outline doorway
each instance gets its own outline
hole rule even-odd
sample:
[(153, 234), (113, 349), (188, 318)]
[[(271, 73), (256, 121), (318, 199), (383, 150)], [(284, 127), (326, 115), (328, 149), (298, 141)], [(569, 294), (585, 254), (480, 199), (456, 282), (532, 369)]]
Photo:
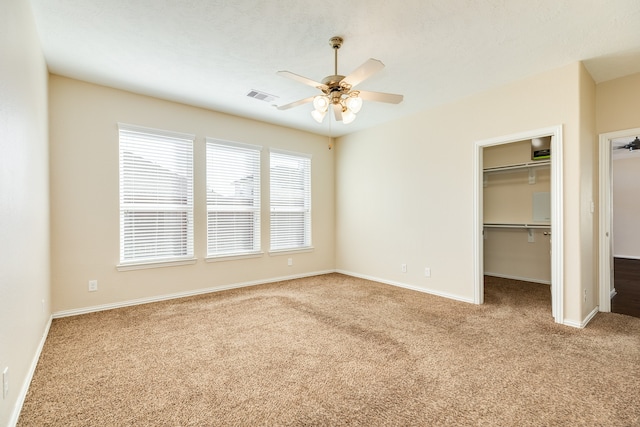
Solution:
[[(621, 233), (618, 229), (618, 246), (614, 247), (616, 232), (616, 227), (635, 232), (636, 227), (628, 228), (626, 223), (635, 218), (626, 218), (628, 208), (634, 210), (633, 206), (622, 208), (618, 205), (618, 214), (614, 223), (614, 168), (619, 172), (618, 181), (626, 182), (625, 174), (634, 173), (638, 166), (630, 163), (640, 162), (640, 154), (634, 152), (635, 148), (628, 150), (620, 147), (633, 141), (636, 136), (640, 136), (640, 128), (626, 130), (601, 134), (599, 148), (600, 153), (599, 168), (599, 196), (600, 200), (599, 217), (599, 311), (610, 312), (612, 307), (612, 300), (616, 295), (615, 280), (616, 264), (620, 274), (633, 275), (639, 261), (635, 259), (639, 256), (638, 251), (634, 246), (636, 239), (627, 232)], [(619, 200), (633, 202), (638, 199), (633, 194), (630, 198), (624, 196), (625, 186), (618, 186)], [(622, 292), (630, 283), (627, 279), (619, 277)], [(626, 310), (633, 307), (622, 304), (617, 304)], [(632, 287), (632, 294), (624, 297), (637, 298), (633, 293)], [(636, 311), (630, 310), (631, 315)], [(640, 313), (640, 307), (636, 310)]]
[(521, 141), (547, 137), (551, 137), (551, 156), (550, 167), (551, 171), (550, 200), (550, 231), (553, 237), (551, 241), (551, 283), (552, 315), (557, 323), (564, 323), (563, 308), (563, 253), (562, 194), (562, 126), (556, 126), (475, 142), (474, 161), (474, 254), (474, 303), (479, 304), (484, 303), (484, 240), (483, 236), (484, 226), (484, 178), (484, 165), (483, 152), (484, 148)]

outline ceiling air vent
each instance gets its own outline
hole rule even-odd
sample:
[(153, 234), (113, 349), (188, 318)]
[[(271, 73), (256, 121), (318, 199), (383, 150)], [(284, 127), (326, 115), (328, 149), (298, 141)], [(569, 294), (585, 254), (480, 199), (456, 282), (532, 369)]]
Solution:
[(279, 97), (270, 94), (252, 89), (247, 95), (248, 97), (257, 99), (266, 102), (270, 102), (274, 100)]

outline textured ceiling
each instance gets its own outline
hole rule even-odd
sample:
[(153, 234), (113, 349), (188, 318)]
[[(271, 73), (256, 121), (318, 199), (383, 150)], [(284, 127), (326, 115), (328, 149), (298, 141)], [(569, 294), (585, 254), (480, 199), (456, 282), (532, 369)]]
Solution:
[[(399, 118), (503, 84), (582, 60), (597, 83), (640, 71), (640, 0), (406, 0), (395, 2), (384, 0), (231, 0), (30, 0), (47, 63), (52, 73), (326, 135), (339, 136)], [(370, 57), (381, 60), (387, 67), (359, 85), (359, 89), (404, 94), (404, 101), (397, 105), (367, 102), (354, 123), (347, 125), (326, 120), (322, 126), (311, 119), (309, 104), (282, 112), (271, 105), (281, 105), (319, 93), (313, 88), (275, 74), (282, 69), (319, 81), (333, 73), (333, 52), (327, 41), (336, 34), (346, 39), (339, 53), (338, 73), (347, 75)], [(246, 96), (253, 88), (279, 97), (266, 103)]]

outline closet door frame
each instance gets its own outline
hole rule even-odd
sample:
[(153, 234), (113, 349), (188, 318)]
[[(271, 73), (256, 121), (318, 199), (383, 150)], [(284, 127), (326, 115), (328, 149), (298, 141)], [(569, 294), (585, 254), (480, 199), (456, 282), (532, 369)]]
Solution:
[(474, 285), (474, 304), (484, 304), (484, 281), (483, 220), (483, 148), (497, 145), (506, 144), (539, 137), (551, 136), (551, 237), (551, 280), (552, 314), (556, 323), (564, 323), (564, 288), (563, 261), (564, 257), (563, 232), (563, 185), (562, 181), (563, 173), (563, 154), (562, 125), (539, 129), (474, 142)]

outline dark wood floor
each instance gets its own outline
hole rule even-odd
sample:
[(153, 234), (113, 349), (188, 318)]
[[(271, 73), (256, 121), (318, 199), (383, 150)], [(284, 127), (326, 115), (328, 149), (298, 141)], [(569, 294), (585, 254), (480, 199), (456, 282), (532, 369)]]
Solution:
[(614, 286), (617, 293), (611, 301), (611, 312), (628, 315), (636, 317), (640, 317), (640, 260), (621, 258), (614, 258)]

